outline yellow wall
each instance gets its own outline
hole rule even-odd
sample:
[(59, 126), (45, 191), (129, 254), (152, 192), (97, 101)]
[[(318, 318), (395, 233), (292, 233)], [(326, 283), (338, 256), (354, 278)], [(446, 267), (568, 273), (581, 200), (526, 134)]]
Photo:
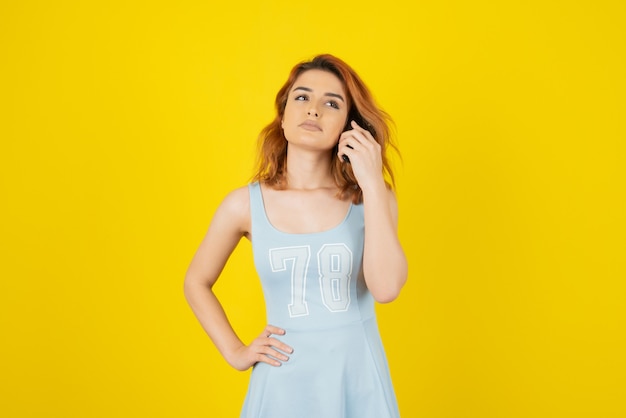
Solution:
[[(625, 10), (622, 1), (336, 1), (296, 2), (284, 0), (239, 2), (25, 1), (4, 1), (0, 7), (0, 334), (0, 417), (237, 417), (249, 375), (231, 370), (209, 342), (184, 301), (181, 287), (185, 271), (219, 201), (228, 191), (245, 183), (251, 172), (257, 132), (271, 119), (273, 98), (292, 65), (321, 51), (337, 54), (355, 67), (395, 119), (404, 160), (398, 171), (402, 239), (410, 260), (410, 280), (399, 300), (377, 309), (403, 418), (626, 417), (625, 248)], [(264, 310), (247, 243), (241, 244), (217, 287), (237, 330), (249, 341), (262, 327)]]

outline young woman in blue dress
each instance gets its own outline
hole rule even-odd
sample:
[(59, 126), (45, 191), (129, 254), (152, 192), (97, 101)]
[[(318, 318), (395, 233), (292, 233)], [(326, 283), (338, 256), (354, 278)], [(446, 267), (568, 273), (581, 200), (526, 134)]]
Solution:
[[(256, 192), (249, 185), (236, 189), (226, 196), (216, 211), (209, 228), (190, 265), (185, 280), (185, 295), (198, 320), (226, 361), (237, 370), (246, 370), (254, 366), (264, 378), (251, 385), (242, 416), (279, 416), (266, 407), (271, 402), (287, 402), (301, 412), (287, 411), (284, 416), (310, 416), (303, 412), (328, 399), (328, 393), (293, 393), (326, 391), (313, 384), (318, 373), (333, 379), (346, 379), (329, 375), (342, 364), (334, 364), (325, 372), (323, 365), (330, 355), (339, 362), (347, 362), (354, 354), (349, 344), (333, 346), (326, 357), (297, 358), (309, 340), (295, 336), (315, 331), (316, 353), (335, 342), (325, 338), (323, 329), (347, 326), (373, 316), (372, 302), (387, 303), (397, 298), (407, 278), (407, 261), (397, 233), (398, 214), (396, 198), (392, 188), (393, 174), (387, 155), (388, 150), (395, 147), (391, 140), (389, 116), (377, 106), (369, 90), (353, 69), (341, 60), (331, 55), (319, 55), (311, 60), (297, 64), (276, 96), (276, 116), (261, 132), (258, 166), (253, 179)], [(262, 279), (267, 303), (281, 306), (268, 306), (268, 324), (253, 341), (246, 343), (238, 337), (212, 289), (232, 252), (243, 237), (252, 240), (257, 268)], [(350, 388), (333, 388), (338, 399), (321, 409), (310, 411), (311, 416), (364, 417), (363, 412), (351, 412), (350, 402), (358, 404), (369, 398), (368, 391), (381, 392), (374, 383), (358, 393), (346, 393)], [(391, 385), (384, 355), (369, 347), (362, 361), (372, 358), (372, 379)], [(376, 418), (398, 415), (392, 388), (388, 389), (380, 402), (386, 404)], [(355, 345), (378, 347), (376, 326), (360, 339), (358, 330)], [(343, 239), (341, 226), (349, 219), (357, 239)], [(352, 386), (369, 379), (360, 375)], [(313, 362), (318, 365), (309, 369), (301, 364)], [(282, 280), (272, 279), (279, 276), (282, 270), (286, 274)], [(272, 395), (286, 390), (290, 396)], [(300, 364), (289, 369), (290, 362)], [(353, 373), (350, 368), (340, 373)]]

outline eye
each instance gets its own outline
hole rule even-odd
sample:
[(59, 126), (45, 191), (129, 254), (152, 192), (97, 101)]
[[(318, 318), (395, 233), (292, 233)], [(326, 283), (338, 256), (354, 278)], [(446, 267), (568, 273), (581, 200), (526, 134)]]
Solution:
[(337, 101), (331, 100), (327, 102), (326, 105), (335, 109), (339, 109), (340, 107)]
[(297, 101), (304, 101), (308, 100), (308, 96), (303, 94), (295, 96), (294, 100)]

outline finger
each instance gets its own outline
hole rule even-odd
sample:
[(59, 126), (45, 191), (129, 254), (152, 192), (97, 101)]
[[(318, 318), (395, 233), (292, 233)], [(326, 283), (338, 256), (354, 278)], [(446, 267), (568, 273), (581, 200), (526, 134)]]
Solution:
[(350, 130), (352, 131), (345, 132), (345, 136), (341, 139), (340, 146), (347, 146), (352, 149), (358, 152), (362, 152), (367, 149), (370, 149), (375, 143), (375, 141), (366, 138), (364, 134), (355, 130)]
[(263, 362), (276, 367), (289, 360), (288, 356), (279, 350), (277, 346), (282, 347), (283, 351), (292, 352), (291, 348), (273, 339), (268, 339), (267, 343), (259, 343), (257, 340), (252, 349), (255, 353), (254, 358), (254, 362)]
[[(345, 153), (340, 153), (338, 154), (343, 161), (349, 163), (350, 163), (350, 159), (348, 155), (344, 152)], [(354, 148), (348, 144), (347, 145), (346, 143), (345, 148), (352, 149)]]
[(283, 361), (288, 361), (289, 357), (285, 354), (284, 353), (279, 351), (272, 347), (265, 346), (262, 352), (264, 354), (278, 360)]
[(268, 356), (264, 354), (258, 353), (255, 360), (257, 363), (260, 362), (266, 363), (272, 366), (276, 367), (280, 367), (282, 364), (281, 362)]
[(274, 338), (268, 338), (265, 342), (264, 346), (270, 346), (289, 354), (293, 353), (293, 349), (288, 345)]
[(338, 157), (342, 159), (345, 162), (350, 162), (350, 159), (351, 155), (350, 155), (354, 150), (353, 146), (344, 141), (344, 142), (339, 145), (337, 153)]
[(263, 335), (267, 337), (271, 336), (272, 334), (279, 335), (283, 335), (285, 334), (285, 330), (281, 328), (268, 324), (265, 329)]
[(348, 145), (359, 152), (380, 152), (380, 144), (373, 138), (369, 132), (365, 130), (361, 130), (353, 129), (354, 130), (347, 131), (342, 134), (342, 138), (340, 140), (340, 145), (344, 144)]
[(362, 132), (356, 129), (350, 129), (352, 130), (345, 131), (341, 134), (340, 139), (340, 141), (344, 141), (352, 139), (353, 140), (359, 143), (367, 142), (369, 140), (364, 136), (366, 135)]
[(249, 348), (252, 355), (252, 362), (264, 362), (270, 364), (274, 366), (280, 366), (281, 362), (285, 362), (289, 360), (289, 357), (285, 354), (279, 351), (274, 347), (267, 344), (263, 344), (256, 340)]
[(351, 135), (343, 139), (338, 148), (338, 152), (340, 156), (346, 155), (350, 158), (356, 157), (359, 155), (367, 155), (365, 154), (371, 146), (371, 144), (367, 142), (363, 138), (360, 142), (355, 136)]
[(343, 133), (340, 139), (338, 144), (340, 149), (344, 152), (346, 151), (346, 147), (351, 150), (356, 150), (360, 149), (367, 140), (359, 133), (353, 130)]
[(365, 128), (361, 126), (355, 121), (354, 120), (350, 122), (353, 129), (361, 133), (367, 140), (371, 141), (375, 141), (370, 131)]

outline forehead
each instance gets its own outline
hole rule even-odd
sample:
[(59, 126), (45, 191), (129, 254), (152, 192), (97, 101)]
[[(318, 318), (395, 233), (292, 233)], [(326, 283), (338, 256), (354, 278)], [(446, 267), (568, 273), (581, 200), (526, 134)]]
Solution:
[(319, 90), (325, 93), (330, 92), (345, 95), (345, 90), (343, 84), (337, 76), (330, 72), (322, 70), (312, 69), (313, 70), (308, 70), (298, 76), (295, 81), (292, 89), (299, 87), (307, 87), (313, 89), (314, 91)]

